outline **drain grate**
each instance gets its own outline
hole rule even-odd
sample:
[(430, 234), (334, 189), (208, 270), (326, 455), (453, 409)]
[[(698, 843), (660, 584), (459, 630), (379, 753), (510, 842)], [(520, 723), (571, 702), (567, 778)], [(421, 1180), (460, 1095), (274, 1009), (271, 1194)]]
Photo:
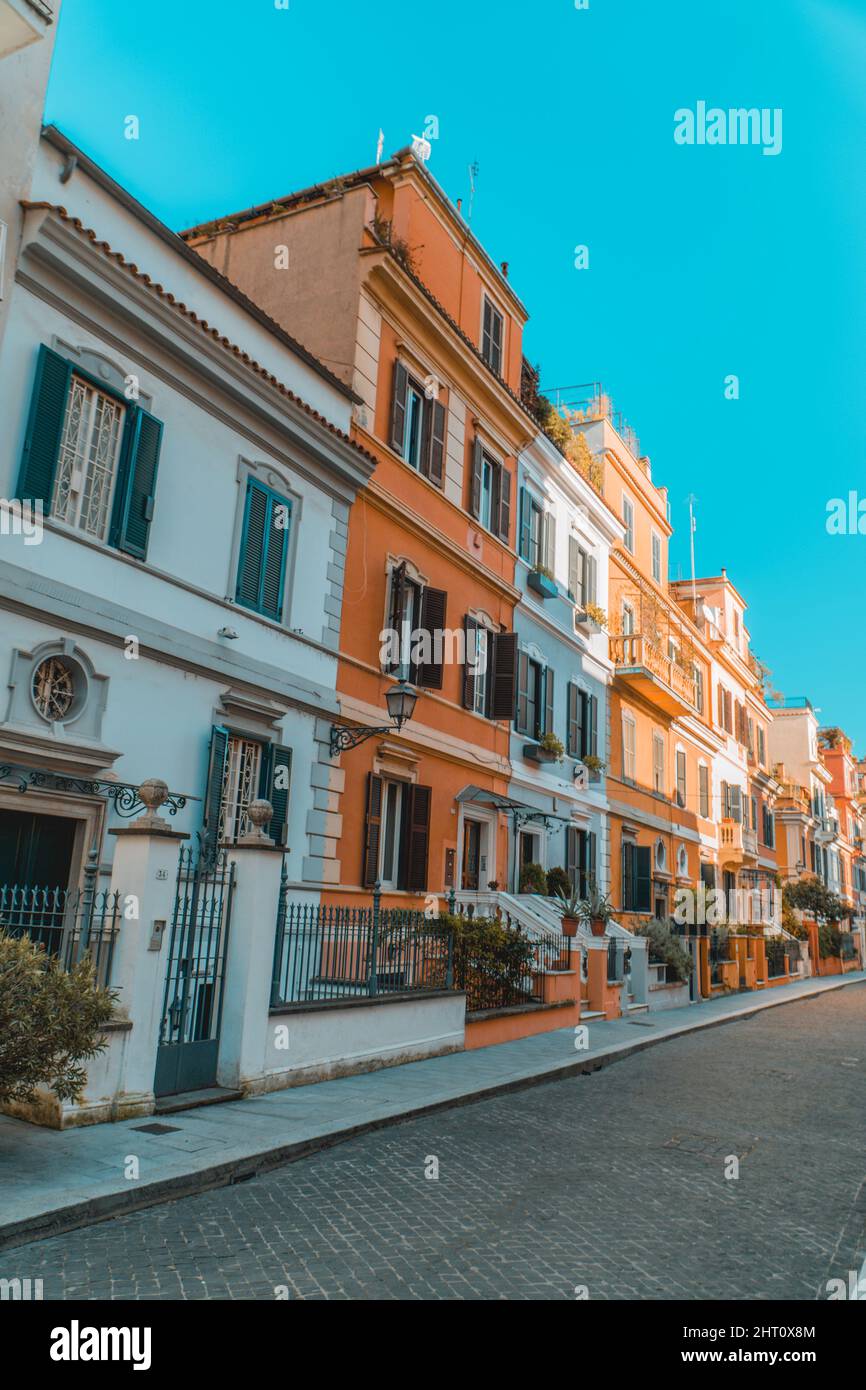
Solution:
[(130, 1127), (137, 1132), (141, 1132), (153, 1135), (162, 1135), (174, 1132), (180, 1132), (180, 1127), (156, 1122)]

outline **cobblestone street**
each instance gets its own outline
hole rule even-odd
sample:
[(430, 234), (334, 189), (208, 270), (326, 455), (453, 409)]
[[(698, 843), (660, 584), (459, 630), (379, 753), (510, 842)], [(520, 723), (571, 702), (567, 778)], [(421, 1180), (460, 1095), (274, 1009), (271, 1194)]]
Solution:
[[(367, 1135), (249, 1182), (165, 1205), (7, 1252), (0, 1257), (0, 1278), (43, 1278), (45, 1299), (272, 1299), (276, 1296), (309, 1299), (574, 1299), (582, 1288), (590, 1299), (811, 1299), (826, 1297), (826, 1280), (860, 1269), (866, 1254), (866, 986), (860, 985), (655, 1046), (602, 1071), (459, 1108)], [(739, 1156), (739, 1178), (725, 1178), (726, 1158)]]

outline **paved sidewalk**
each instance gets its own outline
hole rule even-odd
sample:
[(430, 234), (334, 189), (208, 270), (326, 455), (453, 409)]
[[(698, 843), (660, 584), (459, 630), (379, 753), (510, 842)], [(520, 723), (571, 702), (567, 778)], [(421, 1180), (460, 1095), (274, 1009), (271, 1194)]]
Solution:
[(355, 1135), (413, 1116), (595, 1069), (669, 1038), (743, 1018), (772, 1007), (866, 982), (866, 971), (839, 977), (806, 980), (756, 993), (731, 995), (690, 1007), (588, 1024), (589, 1049), (575, 1051), (574, 1030), (569, 1028), (513, 1042), (161, 1117), (173, 1130), (156, 1136), (141, 1131), (147, 1118), (56, 1132), (0, 1115), (0, 1247), (15, 1245), (203, 1190), (240, 1181)]

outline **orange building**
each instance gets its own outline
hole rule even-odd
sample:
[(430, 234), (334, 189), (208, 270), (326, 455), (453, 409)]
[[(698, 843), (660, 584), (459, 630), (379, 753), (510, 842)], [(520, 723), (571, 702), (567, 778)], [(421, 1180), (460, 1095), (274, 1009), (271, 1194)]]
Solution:
[[(356, 393), (353, 437), (377, 459), (376, 471), (346, 519), (335, 517), (335, 530), (346, 532), (345, 569), (332, 574), (334, 625), (324, 639), (340, 647), (338, 687), (345, 724), (380, 729), (386, 724), (385, 695), (403, 673), (420, 691), (414, 715), (399, 731), (381, 732), (332, 759), (328, 784), (319, 789), (316, 825), (322, 880), (334, 900), (349, 901), (379, 881), (386, 899), (397, 903), (460, 886), (482, 889), (507, 877), (508, 738), (515, 696), (515, 471), (517, 455), (537, 430), (519, 400), (524, 310), (502, 269), (494, 264), (424, 166), (407, 149), (375, 166), (187, 231), (188, 242), (346, 381)], [(442, 649), (414, 654), (407, 674), (382, 646), (383, 633), (405, 624), (413, 631), (446, 633)], [(485, 657), (476, 671), (464, 658), (476, 645)]]

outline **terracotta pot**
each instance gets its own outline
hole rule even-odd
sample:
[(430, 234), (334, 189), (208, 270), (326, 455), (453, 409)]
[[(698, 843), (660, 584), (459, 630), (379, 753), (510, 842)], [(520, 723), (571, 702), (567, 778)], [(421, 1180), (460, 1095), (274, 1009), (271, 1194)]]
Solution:
[(605, 921), (601, 918), (592, 918), (590, 922), (591, 932), (593, 936), (602, 937), (605, 935), (606, 926)]
[(579, 918), (564, 914), (561, 921), (562, 929), (562, 934), (567, 937), (573, 937), (577, 935), (579, 923)]

